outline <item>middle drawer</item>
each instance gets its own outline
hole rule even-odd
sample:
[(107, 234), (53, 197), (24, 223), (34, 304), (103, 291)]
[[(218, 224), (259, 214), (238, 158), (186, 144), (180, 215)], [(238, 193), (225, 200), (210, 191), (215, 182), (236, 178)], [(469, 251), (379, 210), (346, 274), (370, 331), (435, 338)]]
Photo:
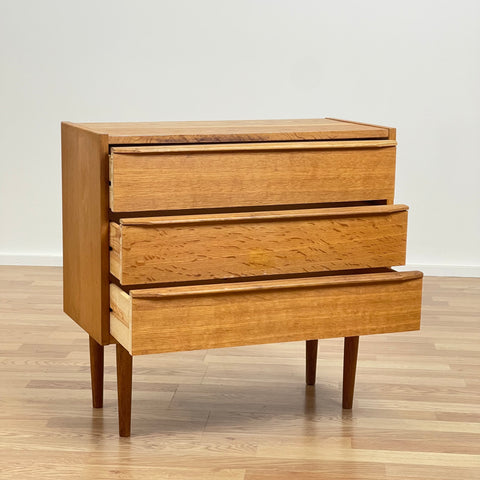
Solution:
[(371, 206), (212, 214), (132, 218), (125, 218), (116, 223), (110, 223), (110, 271), (124, 285), (177, 282), (287, 274), (384, 267), (403, 265), (405, 261), (408, 206), (402, 205)]

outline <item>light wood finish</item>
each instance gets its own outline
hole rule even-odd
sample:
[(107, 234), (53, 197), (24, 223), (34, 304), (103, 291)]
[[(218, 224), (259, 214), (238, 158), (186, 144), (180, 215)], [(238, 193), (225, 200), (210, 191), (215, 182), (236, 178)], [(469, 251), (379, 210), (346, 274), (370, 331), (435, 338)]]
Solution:
[(244, 281), (236, 283), (217, 283), (206, 285), (195, 285), (135, 289), (129, 292), (131, 297), (136, 298), (162, 298), (188, 296), (207, 295), (223, 293), (237, 293), (288, 289), (297, 288), (322, 287), (352, 285), (371, 284), (387, 282), (406, 281), (418, 279), (422, 277), (422, 273), (417, 271), (403, 272), (389, 271), (391, 272), (385, 272), (349, 275), (329, 275), (303, 278), (275, 279), (248, 282)]
[(109, 244), (110, 248), (110, 272), (114, 275), (121, 279), (123, 249), (122, 245), (121, 230), (121, 226), (111, 221), (110, 226), (109, 238), (110, 238)]
[(111, 284), (110, 289), (110, 301), (111, 305), (110, 326), (111, 335), (130, 352), (132, 351), (131, 318), (132, 320), (132, 307), (131, 300), (128, 294), (119, 288), (115, 288)]
[(344, 338), (344, 352), (343, 375), (343, 389), (342, 396), (343, 394), (342, 405), (344, 409), (352, 409), (353, 403), (354, 391), (356, 372), (358, 352), (359, 339), (358, 335)]
[[(406, 206), (393, 206), (396, 143), (394, 129), (329, 119), (309, 120), (124, 124), (62, 124), (62, 158), (64, 199), (65, 311), (91, 336), (92, 382), (94, 404), (99, 405), (101, 346), (117, 341), (120, 436), (130, 435), (131, 386), (131, 355), (209, 348), (402, 331), (420, 328), (421, 272), (397, 273), (387, 267), (405, 262)], [(311, 360), (315, 343), (308, 343), (307, 382), (315, 376)], [(345, 375), (346, 394), (353, 397), (352, 368)], [(352, 362), (351, 348), (346, 348), (346, 359)]]
[[(356, 122), (345, 120), (333, 118), (329, 118), (329, 120), (344, 122), (346, 122), (355, 124), (365, 126), (376, 128), (386, 128), (388, 132), (388, 139), (392, 141), (396, 141), (396, 128), (388, 127), (381, 127), (377, 125), (364, 123), (360, 122)], [(387, 199), (387, 204), (392, 204), (393, 202), (393, 198), (389, 199)]]
[(122, 219), (119, 225), (112, 223), (110, 229), (111, 262), (110, 271), (123, 285), (174, 282), (221, 278), (251, 277), (255, 276), (383, 267), (388, 266), (403, 265), (405, 261), (407, 225), (407, 206), (401, 205), (297, 210), (291, 211), (259, 212), (147, 218)]
[(192, 153), (247, 152), (283, 151), (296, 150), (294, 151), (311, 150), (334, 150), (349, 149), (384, 148), (397, 146), (397, 142), (392, 140), (376, 140), (340, 141), (282, 142), (254, 143), (192, 144), (168, 145), (128, 146), (115, 146), (110, 149), (111, 154), (139, 154)]
[(377, 141), (365, 148), (358, 148), (358, 141), (353, 148), (349, 142), (329, 142), (326, 149), (322, 142), (285, 142), (273, 148), (272, 144), (240, 144), (235, 146), (215, 145), (203, 146), (202, 152), (197, 145), (189, 152), (185, 147), (157, 146), (146, 152), (144, 148), (122, 148), (119, 153), (113, 152), (110, 157), (110, 209), (115, 212), (124, 212), (158, 210), (311, 204), (332, 202), (379, 201), (393, 202), (395, 172), (395, 142), (387, 140), (382, 143)]
[(94, 408), (99, 408), (103, 407), (103, 394), (104, 372), (104, 347), (100, 345), (91, 337), (89, 337), (90, 363), (92, 394), (92, 404)]
[(315, 385), (316, 377), (317, 358), (318, 344), (318, 340), (308, 340), (304, 343), (306, 343), (306, 385)]
[(382, 205), (368, 206), (369, 205), (327, 208), (306, 208), (294, 210), (286, 210), (282, 209), (278, 211), (272, 210), (240, 212), (217, 213), (213, 214), (192, 214), (172, 215), (157, 217), (136, 217), (120, 218), (120, 224), (130, 226), (184, 225), (185, 224), (190, 225), (233, 222), (242, 222), (266, 220), (278, 220), (287, 219), (291, 220), (313, 218), (331, 218), (341, 216), (362, 216), (388, 214), (407, 211), (409, 206), (401, 204), (399, 205)]
[(376, 128), (384, 128), (388, 130), (388, 138), (392, 140), (396, 140), (396, 128), (388, 127), (382, 127), (378, 125), (361, 122), (345, 120), (346, 119), (341, 119), (328, 117), (327, 119), (330, 120), (334, 121), (350, 123), (354, 124), (359, 125)]
[(65, 122), (62, 126), (62, 180), (63, 202), (63, 254), (64, 276), (64, 311), (101, 345), (110, 343), (109, 326), (109, 290), (108, 209), (108, 141), (106, 135), (99, 135), (80, 129), (73, 125)]
[(105, 408), (92, 410), (87, 335), (62, 313), (62, 270), (58, 267), (0, 267), (0, 376), (1, 394), (0, 477), (8, 479), (76, 479), (93, 480), (169, 478), (175, 480), (344, 480), (472, 480), (480, 478), (480, 407), (479, 403), (480, 333), (480, 278), (424, 278), (422, 330), (418, 331), (362, 337), (359, 353), (354, 410), (341, 409), (341, 384), (343, 338), (320, 340), (319, 346), (317, 386), (305, 388), (305, 341), (135, 357), (133, 437), (118, 440), (115, 347), (105, 348)]
[(124, 349), (122, 345), (118, 344), (116, 346), (117, 385), (118, 410), (119, 428), (119, 435), (122, 437), (129, 437), (131, 429), (131, 413), (132, 391), (132, 356)]
[(77, 124), (80, 128), (99, 134), (108, 135), (109, 144), (162, 144), (246, 142), (259, 142), (312, 140), (388, 138), (388, 128), (358, 124), (350, 122), (327, 119), (293, 119), (291, 120), (251, 120), (229, 121), (149, 122), (121, 123), (85, 123)]
[[(423, 275), (419, 272), (390, 272), (375, 274), (364, 274), (219, 284), (132, 290), (129, 296), (116, 285), (111, 284), (112, 322), (120, 318), (125, 319), (130, 333), (128, 340), (124, 345), (132, 355), (290, 341), (402, 331), (418, 329), (420, 324), (420, 307)], [(125, 339), (116, 338), (120, 343)]]

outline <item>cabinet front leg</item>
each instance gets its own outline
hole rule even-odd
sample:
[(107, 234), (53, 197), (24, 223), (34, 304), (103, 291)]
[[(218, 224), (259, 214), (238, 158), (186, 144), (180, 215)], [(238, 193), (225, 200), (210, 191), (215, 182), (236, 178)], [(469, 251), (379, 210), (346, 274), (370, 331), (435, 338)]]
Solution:
[(358, 352), (359, 338), (357, 335), (352, 337), (345, 337), (344, 342), (344, 355), (343, 378), (343, 409), (351, 409), (353, 404), (354, 389)]
[(121, 345), (117, 343), (116, 348), (117, 380), (118, 404), (119, 432), (120, 437), (126, 437), (130, 436), (131, 424), (131, 409), (132, 387), (132, 360), (133, 358), (125, 348)]
[(103, 395), (104, 373), (104, 347), (96, 342), (92, 337), (89, 337), (90, 363), (91, 378), (92, 398), (93, 408), (103, 408)]
[(306, 381), (307, 385), (314, 385), (316, 381), (317, 352), (318, 348), (318, 340), (306, 340)]

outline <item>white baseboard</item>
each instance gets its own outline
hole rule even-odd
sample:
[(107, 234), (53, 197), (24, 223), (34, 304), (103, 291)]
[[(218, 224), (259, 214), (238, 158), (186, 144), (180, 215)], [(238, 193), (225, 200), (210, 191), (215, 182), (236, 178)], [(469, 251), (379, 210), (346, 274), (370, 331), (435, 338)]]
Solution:
[[(480, 277), (480, 265), (446, 265), (411, 264), (401, 267), (395, 267), (395, 269), (400, 271), (413, 270), (419, 270), (428, 276), (443, 276), (466, 277)], [(62, 255), (24, 255), (0, 254), (0, 265), (14, 265), (37, 266), (62, 266), (63, 260)]]
[(395, 267), (395, 269), (400, 271), (413, 270), (419, 270), (423, 272), (425, 276), (440, 276), (463, 277), (480, 277), (480, 265), (442, 265), (420, 264), (410, 264), (400, 267)]
[(0, 253), (0, 265), (12, 265), (35, 266), (63, 266), (63, 259), (62, 255), (26, 255), (4, 254)]

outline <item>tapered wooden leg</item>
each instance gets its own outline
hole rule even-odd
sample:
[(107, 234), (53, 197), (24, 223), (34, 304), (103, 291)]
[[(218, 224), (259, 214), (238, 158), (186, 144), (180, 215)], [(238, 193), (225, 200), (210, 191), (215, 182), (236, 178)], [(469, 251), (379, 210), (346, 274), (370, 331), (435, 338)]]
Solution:
[(104, 347), (96, 342), (92, 337), (89, 337), (90, 363), (91, 376), (92, 398), (93, 408), (103, 408), (103, 394), (104, 372)]
[(318, 347), (318, 340), (306, 340), (306, 381), (307, 385), (314, 385), (316, 380), (317, 353)]
[(344, 357), (343, 380), (343, 409), (351, 409), (353, 404), (354, 389), (356, 370), (358, 352), (359, 336), (354, 336), (352, 337), (345, 337), (344, 342)]
[(132, 379), (132, 357), (126, 349), (118, 343), (116, 349), (117, 379), (118, 405), (119, 431), (119, 435), (122, 437), (126, 437), (130, 436), (131, 418)]

